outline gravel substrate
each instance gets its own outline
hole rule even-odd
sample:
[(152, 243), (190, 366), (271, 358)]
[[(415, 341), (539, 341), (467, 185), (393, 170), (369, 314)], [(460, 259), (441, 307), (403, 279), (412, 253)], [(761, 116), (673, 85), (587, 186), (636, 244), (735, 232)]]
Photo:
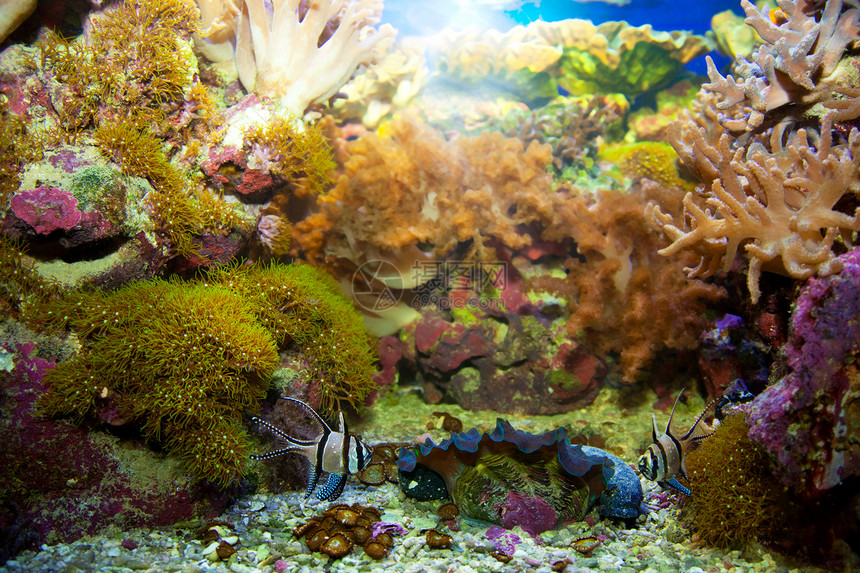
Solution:
[[(454, 532), (441, 523), (436, 511), (443, 502), (418, 502), (407, 498), (396, 485), (364, 486), (352, 477), (337, 503), (378, 507), (384, 522), (399, 524), (407, 533), (395, 536), (393, 549), (382, 560), (371, 559), (359, 546), (339, 561), (308, 550), (304, 542), (294, 537), (293, 530), (332, 505), (297, 492), (283, 495), (259, 493), (239, 500), (217, 519), (220, 538), (229, 542), (237, 552), (225, 559), (219, 559), (213, 550), (213, 542), (202, 540), (208, 522), (201, 520), (156, 529), (110, 530), (69, 544), (43, 545), (40, 551), (26, 551), (6, 563), (0, 572), (74, 572), (105, 571), (212, 572), (375, 571), (419, 572), (524, 571), (580, 571), (707, 572), (818, 571), (811, 568), (796, 568), (763, 548), (727, 552), (698, 546), (690, 538), (690, 532), (678, 523), (673, 505), (640, 516), (632, 530), (620, 522), (601, 521), (593, 511), (584, 521), (543, 533), (538, 541), (517, 528), (494, 540), (486, 536), (489, 524), (461, 518)], [(651, 409), (655, 396), (648, 394), (637, 409), (619, 409), (619, 395), (605, 390), (591, 407), (559, 417), (508, 417), (514, 426), (535, 433), (563, 425), (583, 433), (598, 432), (606, 439), (606, 449), (631, 461), (649, 441)], [(462, 419), (465, 427), (493, 428), (496, 416), (495, 412), (468, 412), (454, 406), (428, 405), (412, 395), (401, 394), (380, 402), (356, 429), (368, 443), (414, 439), (417, 429), (426, 430), (440, 408)], [(427, 546), (424, 531), (433, 527), (453, 537), (452, 549), (432, 549)], [(597, 536), (602, 543), (588, 555), (579, 554), (571, 545), (575, 538)], [(675, 418), (693, 418), (702, 407), (694, 400)], [(501, 548), (513, 558), (505, 564), (492, 555)], [(647, 501), (657, 490), (656, 485), (643, 481)], [(435, 442), (448, 435), (433, 427), (429, 433)], [(665, 503), (665, 496), (650, 501)]]
[[(372, 505), (383, 511), (383, 521), (401, 524), (408, 532), (395, 538), (395, 548), (382, 560), (372, 560), (359, 548), (338, 561), (308, 550), (304, 543), (293, 536), (293, 529), (330, 505), (297, 493), (285, 495), (258, 494), (239, 501), (218, 519), (231, 525), (222, 527), (224, 538), (234, 542), (237, 552), (224, 561), (206, 553), (208, 544), (200, 538), (206, 522), (186, 523), (162, 529), (111, 531), (73, 543), (42, 547), (40, 552), (25, 551), (9, 562), (0, 571), (16, 572), (35, 571), (71, 573), (81, 571), (249, 572), (312, 571), (440, 571), (552, 571), (553, 564), (569, 559), (564, 572), (592, 571), (690, 572), (815, 571), (780, 566), (774, 556), (764, 550), (725, 552), (694, 546), (674, 519), (674, 508), (665, 508), (641, 517), (635, 529), (626, 529), (623, 524), (597, 520), (591, 527), (585, 521), (541, 534), (539, 542), (517, 528), (509, 533), (507, 549), (513, 560), (504, 564), (492, 555), (500, 541), (487, 539), (488, 525), (461, 518), (459, 531), (449, 531), (440, 525), (435, 513), (440, 502), (416, 502), (406, 498), (394, 484), (374, 488), (351, 483), (337, 503)], [(450, 550), (428, 549), (422, 531), (434, 527), (453, 536), (454, 544)], [(571, 548), (572, 540), (587, 535), (596, 535), (604, 542), (586, 557)]]

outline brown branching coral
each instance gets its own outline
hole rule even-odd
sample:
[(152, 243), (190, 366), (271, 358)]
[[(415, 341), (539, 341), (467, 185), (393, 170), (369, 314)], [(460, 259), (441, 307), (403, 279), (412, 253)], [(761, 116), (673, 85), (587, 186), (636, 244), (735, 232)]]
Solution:
[(569, 275), (564, 279), (540, 278), (529, 281), (532, 288), (557, 292), (568, 299), (571, 314), (567, 324), (568, 334), (583, 339), (598, 354), (619, 353), (624, 382), (633, 383), (661, 349), (693, 349), (706, 322), (704, 315), (706, 304), (720, 299), (725, 292), (719, 287), (685, 277), (679, 260), (657, 257), (658, 240), (650, 231), (643, 213), (646, 197), (643, 192), (624, 193), (604, 191), (595, 197), (575, 195), (562, 210), (558, 226), (547, 230), (544, 237), (551, 240), (572, 235), (584, 260), (570, 259), (564, 263)]
[(829, 0), (823, 9), (814, 10), (804, 1), (781, 0), (776, 3), (788, 19), (782, 24), (773, 23), (765, 11), (759, 11), (749, 0), (741, 0), (747, 16), (746, 22), (766, 42), (753, 53), (751, 62), (741, 58), (734, 64), (738, 78), (721, 75), (708, 57), (708, 72), (711, 82), (702, 87), (721, 96), (717, 108), (724, 110), (740, 105), (747, 106), (747, 111), (742, 118), (720, 117), (722, 125), (733, 131), (750, 131), (762, 127), (767, 115), (778, 108), (795, 108), (784, 113), (797, 113), (798, 106), (807, 109), (816, 103), (826, 100), (835, 87), (846, 85), (856, 73), (848, 67), (844, 69), (839, 66), (844, 51), (860, 35), (860, 9), (846, 7), (841, 0)]
[(704, 84), (690, 113), (670, 126), (668, 139), (687, 168), (703, 183), (683, 199), (685, 218), (671, 217), (655, 204), (648, 207), (649, 219), (671, 244), (659, 252), (666, 255), (689, 250), (699, 256), (699, 263), (687, 269), (690, 276), (706, 277), (729, 269), (739, 251), (750, 260), (747, 281), (752, 302), (757, 302), (760, 295), (759, 279), (763, 269), (800, 279), (831, 274), (840, 269), (834, 248), (838, 242), (849, 243), (860, 228), (860, 217), (847, 198), (860, 192), (860, 132), (850, 126), (833, 123), (855, 120), (860, 113), (855, 65), (846, 50), (860, 37), (859, 9), (840, 0), (829, 0), (826, 4), (784, 0), (778, 3), (787, 20), (776, 25), (748, 2), (744, 1), (748, 24), (765, 40), (749, 61), (740, 58), (735, 64), (739, 79), (721, 76), (710, 63), (711, 83)]

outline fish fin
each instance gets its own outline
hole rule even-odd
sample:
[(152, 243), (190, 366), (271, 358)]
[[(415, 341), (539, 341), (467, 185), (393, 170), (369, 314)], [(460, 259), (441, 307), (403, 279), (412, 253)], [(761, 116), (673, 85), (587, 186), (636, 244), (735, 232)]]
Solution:
[(717, 400), (711, 400), (706, 406), (696, 419), (691, 427), (680, 439), (681, 442), (696, 441), (708, 437), (714, 433), (700, 436), (691, 437), (696, 428), (703, 418), (704, 416), (715, 402)]
[(317, 494), (318, 499), (324, 501), (337, 499), (341, 494), (344, 488), (347, 478), (347, 474), (341, 474), (331, 473), (325, 485)]
[(686, 387), (681, 390), (681, 391), (676, 399), (671, 412), (666, 428), (665, 433), (668, 434), (670, 433), (670, 429), (674, 414), (681, 397), (685, 393)]
[(300, 440), (291, 436), (272, 424), (258, 417), (252, 417), (251, 421), (263, 427), (277, 436), (292, 446), (298, 448), (312, 446), (316, 443), (316, 440)]
[(309, 498), (316, 487), (319, 481), (320, 476), (320, 472), (319, 468), (315, 465), (311, 463), (311, 469), (306, 496), (304, 497)]
[(259, 461), (260, 460), (266, 460), (283, 455), (290, 453), (302, 453), (300, 449), (292, 447), (288, 447), (277, 450), (272, 451), (265, 454), (253, 454), (249, 456), (251, 460)]
[(690, 496), (692, 492), (675, 478), (670, 479), (660, 483), (660, 485), (664, 487), (668, 486), (685, 495)]
[(313, 417), (321, 426), (324, 430), (330, 432), (332, 431), (329, 425), (325, 421), (311, 406), (304, 402), (300, 400), (294, 398), (288, 397), (283, 398), (286, 400), (292, 401), (297, 403), (307, 410)]
[(658, 431), (656, 416), (655, 414), (652, 414), (652, 442), (657, 444), (658, 440)]
[(341, 412), (340, 410), (338, 418), (338, 431), (345, 435), (349, 432), (346, 424), (344, 415), (342, 410)]

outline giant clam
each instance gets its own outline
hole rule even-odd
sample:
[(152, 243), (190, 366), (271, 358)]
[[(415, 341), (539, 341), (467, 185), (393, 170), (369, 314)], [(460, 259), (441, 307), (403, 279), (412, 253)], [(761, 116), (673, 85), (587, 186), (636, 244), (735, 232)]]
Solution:
[(463, 515), (511, 528), (518, 525), (530, 533), (537, 534), (569, 521), (581, 520), (595, 504), (600, 504), (601, 515), (605, 517), (636, 518), (642, 501), (642, 490), (634, 471), (619, 458), (597, 448), (571, 444), (562, 428), (537, 435), (515, 429), (505, 420), (499, 419), (493, 432), (480, 434), (476, 428), (456, 434), (436, 445), (429, 440), (412, 448), (402, 448), (399, 455), (400, 485), (406, 494), (419, 499), (433, 499), (449, 495)]

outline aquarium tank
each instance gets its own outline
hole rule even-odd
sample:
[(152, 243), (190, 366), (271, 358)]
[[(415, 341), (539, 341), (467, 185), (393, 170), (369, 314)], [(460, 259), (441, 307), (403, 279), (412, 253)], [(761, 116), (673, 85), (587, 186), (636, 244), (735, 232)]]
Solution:
[(860, 571), (860, 234), (860, 2), (856, 0), (436, 0), (0, 0), (0, 572), (149, 571), (264, 572), (750, 571)]

